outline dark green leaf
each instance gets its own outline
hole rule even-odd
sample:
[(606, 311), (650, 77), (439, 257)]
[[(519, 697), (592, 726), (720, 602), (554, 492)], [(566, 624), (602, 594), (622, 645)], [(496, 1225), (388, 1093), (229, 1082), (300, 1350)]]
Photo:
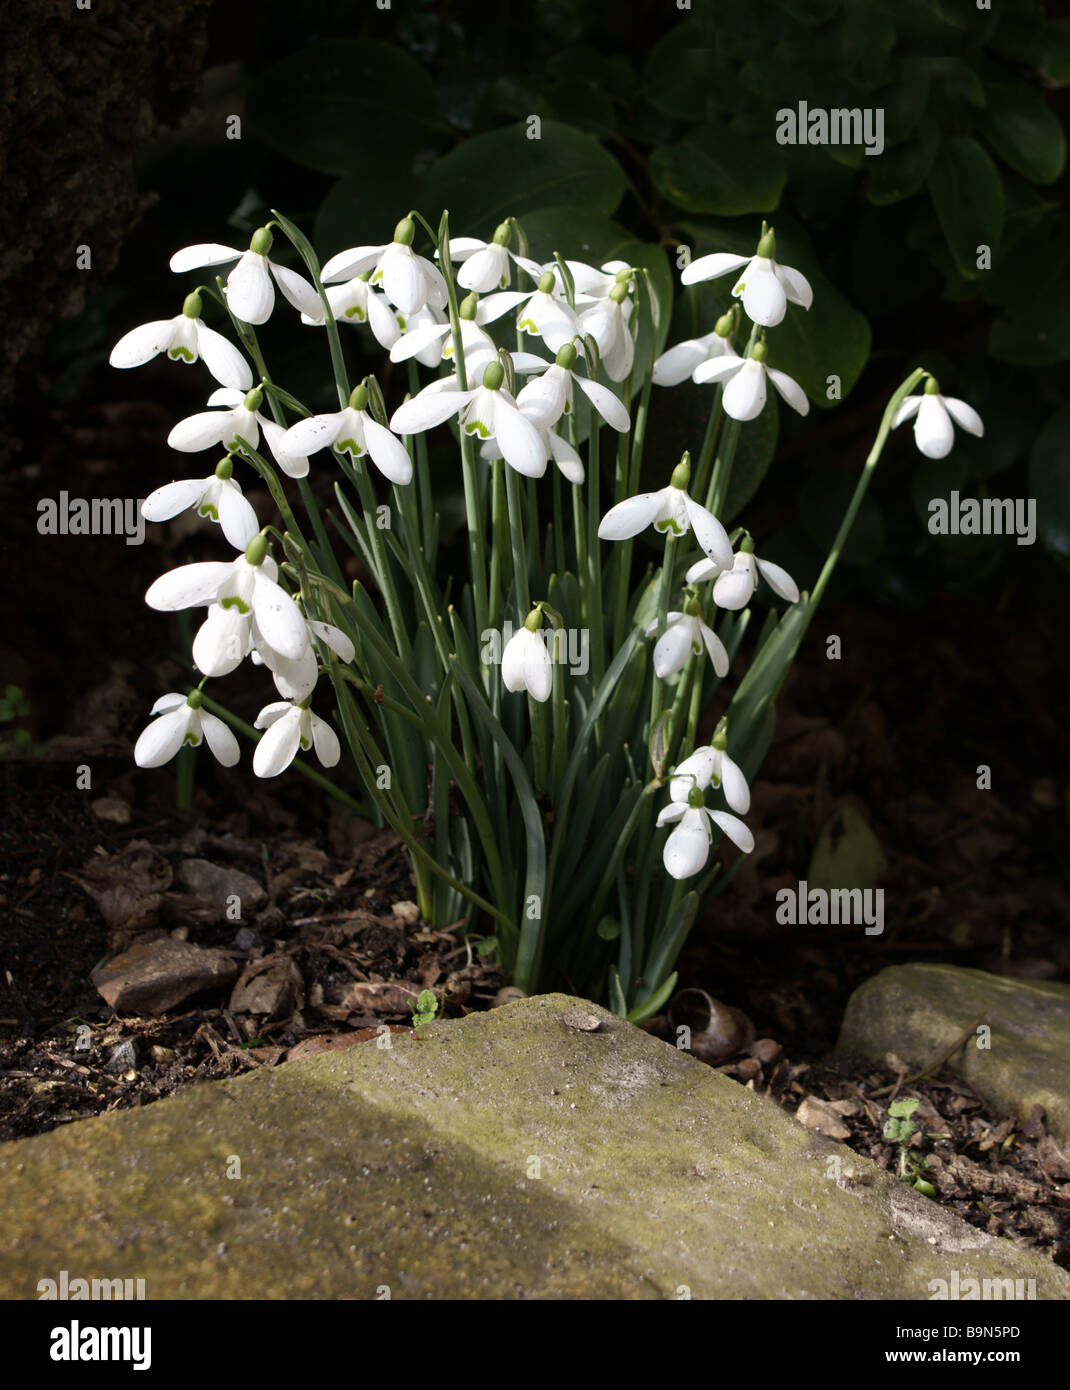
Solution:
[(1047, 551), (1070, 570), (1070, 451), (1070, 404), (1061, 407), (1050, 417), (1035, 442), (1029, 462), (1029, 491), (1036, 501), (1039, 536)]
[(945, 141), (934, 163), (928, 182), (932, 202), (957, 269), (966, 279), (975, 279), (982, 274), (977, 265), (979, 246), (987, 246), (996, 251), (1002, 236), (1005, 202), (1002, 180), (994, 163), (977, 141), (971, 137), (956, 135)]
[(777, 206), (786, 176), (785, 165), (779, 151), (770, 141), (758, 142), (725, 128), (702, 126), (679, 144), (655, 150), (650, 161), (651, 174), (660, 192), (686, 211), (733, 216), (746, 213), (771, 211)]
[(1061, 125), (1040, 91), (1023, 83), (989, 86), (987, 107), (980, 122), (980, 129), (990, 145), (1007, 165), (1034, 182), (1047, 185), (1058, 179), (1065, 164), (1066, 144)]
[(451, 234), (489, 237), (500, 222), (510, 215), (521, 218), (539, 208), (567, 204), (578, 210), (611, 215), (622, 198), (627, 181), (619, 165), (590, 135), (560, 122), (548, 120), (541, 122), (541, 138), (529, 139), (526, 121), (471, 138), (438, 161), (423, 178), (418, 201), (423, 214), (436, 219), (441, 209), (449, 209)]
[(248, 121), (253, 130), (268, 144), (298, 164), (327, 173), (343, 174), (366, 163), (370, 150), (379, 169), (398, 163), (409, 164), (441, 127), (431, 81), (425, 67), (396, 45), (372, 39), (345, 38), (316, 41), (297, 50), (256, 77), (248, 95)]

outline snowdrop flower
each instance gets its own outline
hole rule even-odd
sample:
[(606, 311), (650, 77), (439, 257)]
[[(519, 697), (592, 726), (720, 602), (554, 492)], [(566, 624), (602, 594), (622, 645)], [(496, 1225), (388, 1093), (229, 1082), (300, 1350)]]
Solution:
[(517, 405), (540, 428), (549, 428), (573, 409), (573, 387), (577, 385), (603, 419), (619, 432), (627, 432), (631, 423), (629, 413), (617, 396), (606, 387), (587, 377), (581, 377), (572, 370), (578, 353), (572, 343), (566, 343), (557, 353), (554, 364), (547, 364), (538, 358), (542, 375), (529, 381), (517, 395)]
[[(369, 325), (375, 338), (384, 349), (390, 350), (398, 340), (402, 331), (397, 316), (389, 306), (385, 295), (369, 286), (370, 271), (340, 284), (325, 286), (326, 297), (334, 320)], [(302, 313), (301, 323), (322, 327), (326, 321), (321, 304), (317, 299), (317, 312), (313, 315)]]
[(670, 798), (674, 802), (687, 802), (691, 790), (696, 787), (703, 791), (711, 785), (721, 788), (729, 807), (743, 816), (750, 808), (750, 790), (741, 769), (727, 754), (727, 737), (723, 720), (711, 744), (700, 748), (677, 765), (669, 785)]
[(270, 670), (277, 690), (286, 699), (299, 702), (310, 696), (317, 682), (319, 673), (319, 661), (310, 638), (319, 638), (346, 664), (352, 663), (355, 655), (355, 649), (349, 637), (338, 628), (320, 621), (304, 619), (310, 640), (297, 660), (283, 657), (264, 640), (254, 617), (251, 624), (248, 653), (255, 665), (263, 664)]
[(690, 567), (685, 575), (686, 583), (697, 583), (714, 578), (713, 599), (718, 607), (728, 610), (742, 609), (748, 604), (757, 586), (759, 574), (764, 578), (777, 595), (791, 603), (798, 602), (799, 590), (793, 579), (782, 567), (759, 558), (754, 552), (754, 542), (747, 534), (743, 539), (731, 567), (721, 568), (707, 560), (700, 561)]
[(510, 259), (520, 266), (535, 279), (539, 278), (540, 268), (537, 263), (508, 249), (512, 234), (512, 221), (507, 219), (496, 228), (491, 244), (475, 238), (452, 238), (449, 244), (450, 260), (464, 263), (456, 278), (459, 285), (468, 290), (483, 293), (493, 290), (505, 290), (510, 280)]
[(413, 434), (432, 428), (457, 414), (462, 431), (484, 440), (494, 437), (506, 462), (518, 472), (531, 477), (541, 477), (545, 472), (547, 460), (546, 448), (534, 424), (518, 409), (516, 401), (503, 387), (504, 369), (496, 360), (485, 368), (480, 387), (460, 391), (456, 376), (435, 382), (401, 405), (391, 418), (390, 428), (398, 434)]
[(306, 476), (309, 470), (308, 459), (282, 447), (285, 429), (259, 412), (263, 401), (263, 390), (257, 387), (245, 394), (231, 388), (218, 388), (209, 398), (207, 404), (212, 407), (221, 406), (226, 408), (206, 411), (182, 420), (171, 430), (167, 440), (170, 447), (182, 452), (196, 452), (219, 445), (230, 451), (237, 450), (239, 436), (255, 449), (258, 445), (262, 427), (277, 462), (290, 477), (298, 478)]
[[(604, 263), (599, 269), (578, 261), (565, 261), (572, 278), (576, 302), (582, 304), (607, 298), (617, 285), (630, 283), (634, 268), (624, 261), (615, 260)], [(550, 270), (556, 267), (548, 265), (543, 269)]]
[(629, 284), (625, 281), (618, 281), (607, 296), (581, 312), (579, 316), (579, 329), (582, 334), (588, 334), (595, 340), (601, 361), (610, 379), (618, 382), (624, 380), (631, 372), (634, 359), (634, 343), (630, 323), (633, 306), (629, 297)]
[[(550, 429), (536, 427), (540, 438), (548, 456), (557, 466), (559, 470), (568, 482), (574, 484), (583, 484), (585, 472), (581, 457), (568, 441)], [(480, 449), (481, 457), (489, 463), (504, 458), (496, 440), (491, 439)]]
[(600, 539), (617, 540), (630, 538), (652, 524), (659, 533), (668, 533), (677, 538), (692, 530), (699, 545), (710, 559), (727, 569), (731, 564), (733, 556), (728, 537), (722, 525), (711, 513), (689, 496), (687, 486), (690, 480), (690, 457), (686, 454), (674, 471), (669, 486), (656, 492), (640, 494), (616, 505), (603, 517), (598, 532)]
[(722, 403), (726, 414), (739, 421), (746, 421), (756, 418), (765, 406), (767, 394), (766, 378), (770, 379), (782, 398), (804, 417), (809, 411), (809, 402), (801, 386), (787, 374), (765, 365), (767, 350), (764, 342), (760, 341), (754, 345), (750, 357), (742, 358), (731, 351), (706, 361), (693, 370), (692, 379), (698, 383), (725, 382)]
[[(727, 652), (721, 640), (702, 619), (702, 607), (698, 600), (690, 599), (683, 612), (671, 611), (667, 614), (665, 631), (656, 644), (653, 657), (654, 671), (662, 679), (681, 671), (690, 655), (701, 655), (704, 645), (717, 675), (722, 678), (728, 674), (730, 664)], [(652, 636), (658, 629), (658, 619), (647, 627), (646, 636)]]
[(517, 631), (506, 645), (502, 655), (502, 679), (508, 691), (515, 692), (525, 690), (537, 701), (544, 702), (549, 698), (552, 688), (552, 661), (540, 633), (543, 617), (536, 607), (527, 616), (524, 626)]
[(162, 696), (153, 704), (151, 714), (158, 717), (140, 735), (135, 746), (134, 759), (138, 767), (153, 768), (161, 766), (172, 758), (186, 744), (197, 748), (206, 739), (213, 754), (223, 766), (230, 767), (240, 760), (239, 746), (233, 733), (222, 720), (202, 709), (202, 697), (200, 691), (193, 691), (187, 696), (173, 692)]
[(233, 462), (227, 457), (217, 465), (214, 474), (202, 479), (173, 481), (154, 490), (142, 503), (141, 514), (147, 521), (158, 522), (167, 520), (188, 509), (195, 509), (198, 514), (219, 523), (225, 537), (236, 549), (244, 550), (260, 529), (256, 513), (243, 495), (240, 486), (233, 478)]
[(390, 302), (404, 315), (413, 314), (427, 305), (440, 309), (445, 307), (448, 296), (445, 282), (438, 268), (430, 261), (411, 251), (416, 229), (412, 219), (406, 217), (396, 225), (393, 242), (385, 245), (355, 247), (337, 254), (324, 265), (320, 276), (325, 284), (329, 281), (348, 281), (370, 270), (370, 285), (381, 286)]
[(191, 269), (222, 264), (236, 259), (238, 263), (229, 273), (226, 284), (227, 304), (237, 319), (250, 324), (262, 324), (270, 318), (275, 302), (273, 279), (289, 302), (303, 314), (314, 318), (323, 311), (317, 290), (300, 275), (267, 259), (274, 238), (268, 228), (260, 228), (253, 234), (249, 249), (245, 252), (216, 243), (198, 244), (180, 250), (171, 257), (170, 267), (173, 272), (180, 273)]
[(266, 705), (258, 715), (254, 727), (266, 730), (256, 747), (253, 760), (253, 770), (258, 777), (269, 778), (281, 774), (292, 762), (298, 751), (308, 751), (313, 746), (321, 765), (332, 768), (340, 761), (341, 752), (339, 740), (331, 726), (305, 706), (282, 701)]
[(731, 314), (726, 314), (719, 319), (713, 331), (696, 339), (682, 341), (669, 349), (655, 360), (652, 372), (653, 384), (661, 386), (674, 386), (691, 377), (697, 368), (708, 361), (732, 353), (730, 338), (733, 325)]
[(892, 429), (915, 416), (914, 435), (918, 449), (927, 457), (937, 459), (945, 457), (951, 450), (954, 440), (952, 421), (975, 436), (983, 437), (984, 428), (982, 420), (975, 410), (962, 400), (941, 396), (936, 378), (929, 376), (921, 395), (907, 397), (901, 404), (892, 423)]
[[(391, 360), (398, 362), (414, 357), (427, 365), (436, 366), (439, 360), (452, 361), (455, 355), (451, 324), (444, 315), (435, 314), (412, 327), (400, 338), (391, 351)], [(459, 305), (461, 341), (467, 379), (480, 380), (486, 368), (499, 357), (499, 347), (481, 325), (487, 320), (483, 312), (486, 301), (479, 301), (472, 292)], [(542, 358), (526, 352), (509, 352), (515, 372), (541, 371), (547, 366)]]
[(185, 300), (182, 313), (170, 319), (146, 323), (125, 334), (114, 346), (109, 357), (110, 366), (124, 369), (142, 365), (164, 351), (172, 361), (194, 363), (200, 358), (216, 381), (224, 386), (246, 391), (252, 387), (253, 379), (250, 367), (237, 349), (222, 335), (206, 327), (200, 318), (202, 303), (199, 293), (191, 293)]
[(732, 290), (733, 297), (742, 297), (743, 307), (753, 322), (764, 327), (774, 327), (784, 319), (788, 301), (808, 309), (812, 302), (812, 289), (807, 279), (798, 271), (778, 264), (775, 259), (775, 238), (772, 230), (764, 227), (754, 258), (721, 252), (701, 257), (684, 268), (680, 280), (685, 286), (716, 278), (742, 267), (743, 271)]
[(540, 276), (535, 289), (523, 291), (505, 291), (490, 295), (480, 303), (480, 322), (493, 322), (511, 309), (517, 308), (517, 329), (532, 336), (540, 337), (549, 349), (555, 353), (580, 333), (579, 320), (574, 310), (555, 291), (558, 281), (554, 271), (548, 270)]
[(286, 430), (280, 440), (276, 455), (305, 457), (321, 449), (330, 447), (349, 454), (354, 460), (367, 453), (380, 472), (391, 482), (403, 486), (411, 481), (413, 474), (411, 459), (405, 448), (394, 434), (374, 420), (368, 411), (368, 389), (362, 384), (353, 390), (347, 407), (338, 412), (315, 415), (299, 421)]
[(698, 786), (692, 788), (686, 801), (672, 801), (658, 814), (657, 827), (676, 822), (676, 828), (669, 836), (662, 851), (665, 870), (676, 880), (688, 878), (701, 871), (707, 861), (715, 825), (744, 853), (750, 853), (754, 847), (753, 835), (743, 821), (730, 813), (706, 809), (702, 791)]
[(284, 658), (295, 661), (302, 657), (309, 641), (304, 617), (294, 601), (277, 582), (278, 568), (267, 552), (267, 538), (260, 534), (250, 542), (244, 554), (231, 562), (200, 562), (179, 567), (155, 580), (145, 595), (146, 604), (158, 611), (174, 611), (197, 606), (210, 606), (210, 614), (193, 641), (193, 659), (205, 675), (223, 675), (236, 668), (249, 648), (253, 618), (264, 643)]

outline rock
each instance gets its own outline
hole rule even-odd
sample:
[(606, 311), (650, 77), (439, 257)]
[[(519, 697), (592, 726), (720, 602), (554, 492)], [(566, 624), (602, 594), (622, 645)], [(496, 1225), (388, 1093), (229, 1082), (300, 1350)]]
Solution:
[(122, 825), (126, 825), (130, 823), (132, 816), (131, 806), (127, 801), (116, 797), (102, 797), (94, 800), (91, 804), (91, 809), (95, 818), (101, 822)]
[[(850, 1150), (804, 1128), (773, 1103), (587, 1001), (552, 994), (421, 1028), (420, 1040), (398, 1033), (389, 1049), (359, 1045), (192, 1088), (143, 1108), (117, 1111), (0, 1147), (0, 1298), (32, 1298), (43, 1269), (89, 1270), (111, 1278), (144, 1277), (148, 1299), (221, 1298), (250, 1287), (266, 1299), (376, 1298), (385, 1284), (395, 1299), (930, 1299), (934, 1280), (1033, 1279), (1036, 1299), (1070, 1298), (1070, 1276), (1041, 1255), (975, 1229)], [(597, 1034), (567, 1028), (562, 1016), (577, 1007), (602, 1019)]]
[(167, 860), (147, 841), (134, 841), (117, 855), (93, 855), (82, 867), (80, 874), (71, 876), (95, 902), (111, 932), (113, 946), (125, 944), (130, 937), (155, 922), (165, 894), (172, 884), (172, 870)]
[(139, 942), (92, 971), (91, 981), (108, 1004), (118, 1011), (159, 1015), (191, 996), (209, 989), (220, 989), (232, 984), (238, 973), (236, 963), (222, 951), (204, 948), (167, 937)]
[(178, 870), (178, 880), (180, 885), (200, 900), (205, 910), (211, 913), (211, 920), (222, 920), (229, 915), (232, 920), (251, 915), (266, 898), (265, 889), (257, 880), (237, 869), (219, 866), (203, 859), (189, 859), (182, 862)]
[(132, 1069), (137, 1069), (139, 1060), (137, 1040), (131, 1038), (123, 1040), (111, 1049), (104, 1063), (104, 1070), (113, 1074), (120, 1074)]
[(801, 1103), (796, 1112), (796, 1118), (809, 1129), (839, 1140), (847, 1139), (851, 1133), (850, 1127), (845, 1124), (840, 1114), (828, 1103), (816, 1097), (808, 1096)]
[(414, 924), (420, 920), (420, 913), (416, 904), (407, 900), (403, 900), (393, 903), (391, 911), (399, 920), (408, 925)]
[(273, 1019), (284, 1017), (304, 1003), (302, 976), (292, 958), (283, 954), (273, 954), (252, 962), (246, 966), (231, 995), (230, 1010), (236, 1013), (251, 1013)]
[[(1043, 1106), (1049, 1131), (1062, 1141), (1070, 1138), (1070, 984), (1003, 977), (945, 964), (912, 964), (886, 968), (854, 992), (849, 1001), (836, 1051), (881, 1061), (891, 1048), (914, 1072), (945, 1055), (970, 1030), (970, 1037), (949, 1057), (949, 1064), (998, 1110), (1025, 1124), (1034, 1106)], [(990, 1034), (975, 1034), (975, 1025), (990, 1028)]]

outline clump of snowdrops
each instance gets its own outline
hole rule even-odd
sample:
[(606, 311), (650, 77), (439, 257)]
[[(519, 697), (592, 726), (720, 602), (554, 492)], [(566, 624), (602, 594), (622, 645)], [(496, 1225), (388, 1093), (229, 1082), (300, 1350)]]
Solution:
[[(322, 264), (297, 226), (277, 212), (245, 250), (207, 243), (176, 252), (171, 271), (210, 270), (174, 318), (133, 328), (113, 349), (112, 365), (132, 368), (159, 354), (205, 367), (217, 383), (204, 411), (176, 424), (167, 441), (179, 454), (215, 453), (212, 471), (161, 486), (142, 504), (145, 518), (159, 523), (189, 508), (219, 529), (234, 558), (184, 564), (152, 583), (145, 600), (158, 611), (207, 610), (191, 645), (196, 687), (160, 696), (134, 753), (140, 767), (155, 767), (202, 740), (226, 767), (241, 757), (235, 729), (253, 739), (253, 774), (275, 779), (294, 764), (330, 793), (394, 829), (408, 851), (422, 916), (493, 944), (520, 989), (559, 986), (601, 997), (635, 1021), (658, 1011), (675, 987), (674, 963), (702, 902), (720, 891), (755, 843), (747, 822), (753, 780), (773, 736), (775, 696), (825, 589), (891, 427), (913, 416), (918, 447), (933, 458), (949, 452), (954, 422), (980, 434), (980, 418), (917, 368), (894, 393), (825, 566), (810, 594), (758, 551), (749, 532), (721, 525), (741, 424), (761, 414), (770, 388), (802, 416), (810, 407), (803, 389), (768, 360), (789, 304), (808, 310), (812, 287), (798, 271), (777, 262), (774, 232), (764, 225), (753, 257), (713, 254), (685, 265), (683, 284), (732, 275), (734, 303), (703, 335), (637, 361), (636, 341), (655, 342), (660, 310), (645, 270), (621, 262), (533, 261), (517, 221), (503, 221), (488, 244), (406, 215), (388, 243), (345, 250)], [(315, 412), (271, 377), (255, 332), (274, 312), (294, 312), (294, 332), (322, 331), (337, 392), (337, 409)], [(711, 386), (708, 429), (684, 457), (667, 459), (646, 430), (650, 392), (688, 379)], [(451, 431), (468, 535), (451, 550), (431, 479), (428, 432)], [(206, 692), (247, 658), (266, 668), (277, 692), (250, 728)], [(369, 333), (394, 365), (390, 402), (375, 375), (350, 380), (342, 336)], [(762, 585), (773, 600), (731, 699), (720, 694), (752, 620), (752, 598)], [(264, 523), (245, 497), (241, 483), (261, 479), (278, 511)], [(344, 761), (364, 798), (353, 797), (320, 772)], [(224, 309), (234, 340), (203, 323), (206, 298)], [(272, 258), (279, 232), (303, 263), (303, 275)], [(655, 491), (639, 490), (644, 456), (661, 478)], [(652, 565), (634, 547), (646, 531), (660, 549)], [(312, 490), (309, 477), (330, 470), (334, 497)], [(348, 584), (342, 562), (350, 552), (364, 577)], [(422, 228), (429, 255), (414, 249)]]

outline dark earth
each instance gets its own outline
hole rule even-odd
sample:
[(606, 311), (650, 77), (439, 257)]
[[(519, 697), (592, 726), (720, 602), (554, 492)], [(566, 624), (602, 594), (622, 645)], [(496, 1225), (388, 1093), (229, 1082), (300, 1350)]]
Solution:
[[(123, 396), (98, 372), (74, 401), (55, 407), (40, 440), (0, 482), (7, 531), (0, 554), (0, 582), (14, 603), (0, 645), (3, 680), (25, 694), (0, 725), (5, 812), (0, 828), (0, 1072), (0, 1139), (26, 1137), (95, 1113), (146, 1104), (185, 1086), (372, 1038), (380, 1025), (408, 1026), (418, 992), (430, 987), (449, 1017), (504, 1000), (505, 975), (464, 938), (462, 922), (440, 933), (418, 920), (411, 877), (396, 838), (334, 805), (292, 772), (271, 785), (197, 754), (189, 810), (176, 803), (176, 766), (145, 773), (133, 765), (131, 747), (157, 694), (184, 687), (179, 632), (140, 602), (148, 583), (168, 567), (206, 554), (155, 527), (142, 548), (111, 538), (43, 539), (36, 534), (37, 499), (67, 487), (72, 496), (124, 495), (123, 478), (137, 477), (140, 496), (173, 474), (163, 442), (173, 410)], [(1064, 643), (947, 592), (920, 613), (846, 604), (822, 612), (780, 697), (776, 740), (754, 789), (755, 852), (697, 925), (680, 965), (680, 986), (701, 987), (745, 1017), (744, 1045), (714, 1064), (886, 1167), (898, 1164), (898, 1146), (883, 1136), (893, 1098), (920, 1098), (912, 1146), (938, 1199), (984, 1230), (1042, 1248), (1070, 1267), (1070, 1149), (1047, 1134), (1041, 1112), (1020, 1127), (992, 1112), (942, 1058), (922, 1077), (890, 1055), (883, 1067), (831, 1055), (849, 992), (886, 965), (929, 959), (1031, 978), (1066, 979), (1070, 970), (1068, 816), (1058, 774), (1067, 764), (1067, 661)], [(888, 861), (881, 880), (889, 907), (884, 935), (866, 938), (855, 928), (777, 926), (774, 893), (805, 876), (818, 833), (846, 805), (862, 813)], [(95, 966), (119, 950), (164, 939), (214, 951), (221, 984), (161, 1011), (109, 1006), (90, 978)], [(250, 720), (262, 702), (264, 675), (244, 667), (226, 683), (232, 709)], [(223, 915), (219, 885), (229, 874), (244, 905), (237, 921)], [(826, 660), (825, 635), (839, 634), (845, 659)], [(992, 790), (977, 790), (978, 765), (992, 766)], [(78, 768), (87, 767), (91, 786), (77, 789)]]

